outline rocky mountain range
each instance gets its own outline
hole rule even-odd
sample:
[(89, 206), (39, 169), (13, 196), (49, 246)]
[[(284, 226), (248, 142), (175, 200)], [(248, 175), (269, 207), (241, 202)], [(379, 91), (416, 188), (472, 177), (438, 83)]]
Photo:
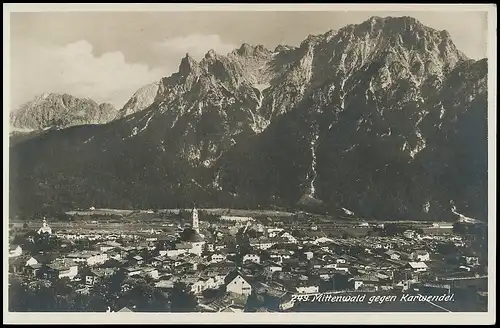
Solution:
[(88, 98), (78, 98), (67, 94), (45, 93), (36, 97), (31, 101), (10, 113), (11, 126), (18, 130), (40, 130), (50, 128), (64, 128), (75, 125), (94, 124), (101, 124), (106, 123), (114, 119), (117, 115), (116, 110), (111, 104), (107, 103), (99, 104), (93, 100)]
[(487, 60), (472, 61), (455, 47), (448, 32), (435, 30), (410, 17), (373, 17), (365, 22), (315, 36), (310, 36), (297, 47), (282, 45), (273, 50), (244, 44), (226, 56), (210, 50), (199, 63), (187, 54), (181, 61), (178, 72), (138, 91), (112, 122), (103, 125), (76, 126), (51, 132), (11, 147), (10, 194), (11, 213), (23, 213), (43, 209), (68, 209), (78, 207), (158, 208), (188, 206), (195, 202), (201, 206), (265, 207), (274, 205), (293, 208), (299, 204), (320, 204), (331, 213), (342, 209), (357, 216), (384, 219), (443, 219), (456, 216), (454, 211), (486, 221), (487, 215)]

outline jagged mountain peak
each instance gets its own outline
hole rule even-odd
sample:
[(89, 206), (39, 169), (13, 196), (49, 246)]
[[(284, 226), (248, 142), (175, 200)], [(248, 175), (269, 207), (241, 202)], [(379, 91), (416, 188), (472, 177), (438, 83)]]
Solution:
[(65, 103), (72, 100), (73, 99), (79, 99), (88, 101), (96, 104), (98, 103), (89, 97), (82, 97), (78, 98), (66, 93), (44, 92), (46, 93), (40, 93), (42, 94), (36, 96), (29, 102), (27, 103), (40, 102), (44, 102), (42, 101), (48, 102), (56, 100), (61, 100)]
[(217, 55), (217, 54), (214, 49), (210, 49), (205, 55), (204, 58), (207, 59), (215, 59)]
[(180, 63), (178, 72), (182, 75), (184, 76), (189, 75), (192, 71), (196, 71), (198, 69), (198, 65), (199, 63), (188, 53), (186, 53), (185, 57), (182, 58)]
[(414, 17), (410, 16), (389, 16), (383, 17), (374, 15), (364, 22), (360, 24), (363, 24), (369, 22), (372, 24), (375, 23), (382, 23), (382, 24), (386, 23), (397, 22), (396, 23), (405, 25), (408, 24), (412, 24), (424, 27), (424, 26), (419, 20)]
[(387, 31), (393, 31), (416, 30), (433, 29), (425, 25), (415, 18), (410, 16), (387, 16), (383, 17), (379, 16), (372, 16), (363, 22), (356, 24), (351, 24), (345, 27), (347, 29), (368, 29), (373, 30), (380, 29), (384, 29)]
[(460, 60), (464, 60), (468, 58), (460, 51), (456, 47), (452, 40), (449, 32), (445, 30), (440, 31), (425, 25), (413, 17), (407, 16), (403, 16), (395, 17), (391, 16), (385, 17), (374, 16), (362, 23), (350, 25), (341, 30), (345, 34), (352, 33), (359, 37), (371, 38), (378, 37), (381, 33), (388, 41), (385, 46), (401, 46), (409, 50), (432, 51), (440, 52), (444, 56), (455, 56)]
[(253, 47), (247, 43), (243, 43), (241, 46), (236, 52), (241, 55), (252, 55), (253, 53), (254, 47)]
[(259, 45), (253, 46), (247, 43), (243, 43), (240, 47), (240, 48), (234, 50), (232, 53), (243, 57), (254, 56), (266, 56), (268, 55), (272, 52), (266, 48), (262, 45)]
[(306, 39), (305, 39), (301, 42), (299, 48), (303, 48), (312, 47), (323, 41), (325, 38), (325, 34), (315, 35), (310, 34)]
[(270, 52), (269, 49), (268, 49), (262, 45), (261, 46), (260, 44), (255, 47), (255, 51), (258, 53), (268, 53)]
[(285, 52), (294, 50), (298, 47), (293, 46), (280, 44), (275, 48), (274, 52), (278, 53), (281, 52)]

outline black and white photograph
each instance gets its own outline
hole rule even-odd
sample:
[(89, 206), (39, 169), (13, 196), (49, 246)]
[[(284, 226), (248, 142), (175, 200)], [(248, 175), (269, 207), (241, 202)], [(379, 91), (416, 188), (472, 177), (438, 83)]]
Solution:
[(494, 5), (342, 5), (174, 5), (110, 4), (99, 10), (98, 4), (62, 7), (4, 4), (4, 98), (4, 313), (40, 324), (44, 314), (68, 315), (78, 313), (81, 324), (95, 314), (106, 320), (161, 314), (165, 324), (170, 316), (187, 315), (184, 322), (233, 321), (237, 314), (243, 323), (278, 315), (286, 320), (313, 322), (316, 318), (333, 323), (358, 313), (358, 323), (376, 322), (382, 313), (406, 314), (406, 323), (417, 323), (428, 314), (471, 315), (495, 323), (494, 279), (496, 239), (496, 46), (496, 9)]

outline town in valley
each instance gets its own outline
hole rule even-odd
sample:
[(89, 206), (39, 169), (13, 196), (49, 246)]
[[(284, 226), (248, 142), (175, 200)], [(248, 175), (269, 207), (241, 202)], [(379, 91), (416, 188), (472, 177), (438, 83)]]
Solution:
[[(237, 312), (330, 311), (441, 311), (486, 311), (487, 280), (486, 226), (477, 222), (422, 222), (374, 221), (349, 217), (333, 219), (327, 215), (304, 212), (255, 211), (215, 209), (151, 210), (137, 211), (92, 209), (67, 212), (62, 215), (10, 222), (9, 281), (9, 303), (11, 311), (160, 312)], [(416, 295), (453, 295), (454, 301), (439, 305), (433, 302), (306, 302), (307, 299), (328, 300), (345, 296), (358, 299), (393, 298), (412, 293)]]

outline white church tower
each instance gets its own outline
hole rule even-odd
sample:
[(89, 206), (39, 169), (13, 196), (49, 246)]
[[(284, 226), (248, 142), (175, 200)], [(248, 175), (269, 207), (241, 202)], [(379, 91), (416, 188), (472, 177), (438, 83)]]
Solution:
[(194, 208), (193, 206), (192, 215), (192, 227), (198, 234), (199, 232), (199, 222), (198, 211), (195, 206)]
[(46, 233), (50, 235), (51, 233), (52, 235), (52, 230), (48, 224), (46, 219), (44, 216), (42, 226), (38, 231), (38, 234)]

